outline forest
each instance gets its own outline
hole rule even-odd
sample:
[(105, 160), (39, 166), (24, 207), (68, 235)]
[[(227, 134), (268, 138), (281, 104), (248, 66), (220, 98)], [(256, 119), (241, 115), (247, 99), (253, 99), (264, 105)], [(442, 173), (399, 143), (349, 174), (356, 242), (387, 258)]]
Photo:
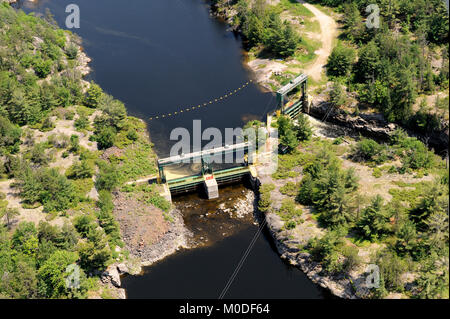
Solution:
[[(388, 121), (398, 123), (425, 135), (437, 130), (441, 130), (448, 120), (448, 94), (442, 98), (438, 96), (430, 103), (424, 97), (448, 90), (449, 80), (448, 35), (449, 28), (448, 11), (443, 1), (438, 0), (426, 1), (420, 0), (408, 1), (404, 0), (374, 1), (357, 0), (351, 1), (315, 0), (311, 2), (334, 7), (342, 16), (342, 32), (339, 43), (333, 51), (328, 61), (327, 72), (329, 76), (347, 86), (347, 92), (356, 92), (358, 100), (362, 106), (373, 107), (382, 112)], [(379, 8), (379, 28), (370, 28), (366, 26), (367, 6), (375, 2)], [(419, 100), (419, 107), (415, 108)]]
[[(97, 84), (84, 81), (79, 57), (82, 52), (79, 37), (59, 28), (49, 13), (40, 18), (15, 10), (5, 3), (0, 3), (0, 183), (7, 191), (0, 193), (0, 298), (86, 298), (93, 293), (109, 299), (114, 295), (107, 289), (100, 289), (100, 276), (111, 263), (125, 260), (128, 255), (120, 236), (119, 225), (113, 215), (114, 206), (112, 192), (120, 187), (125, 181), (154, 172), (155, 167), (148, 159), (154, 155), (146, 134), (146, 126), (142, 121), (128, 116), (124, 104), (104, 92)], [(171, 206), (150, 188), (145, 190), (150, 201), (166, 210)], [(102, 152), (113, 146), (124, 151), (123, 155), (113, 161), (102, 157)], [(79, 283), (73, 287), (66, 282), (75, 265), (79, 270)], [(17, 194), (21, 203), (15, 204), (12, 197), (6, 193)], [(71, 133), (53, 133), (56, 126)], [(35, 214), (40, 222), (30, 220)]]
[[(289, 149), (288, 153), (279, 157), (279, 168), (272, 176), (273, 180), (288, 181), (278, 191), (287, 196), (279, 209), (274, 207), (271, 195), (275, 188), (272, 183), (263, 185), (259, 203), (260, 210), (274, 212), (285, 221), (285, 230), (294, 230), (305, 223), (303, 210), (309, 207), (313, 210), (311, 217), (316, 220), (320, 229), (326, 229), (325, 235), (310, 239), (301, 249), (311, 254), (313, 260), (322, 264), (324, 275), (345, 276), (367, 262), (379, 265), (381, 282), (379, 289), (372, 288), (363, 298), (382, 298), (396, 292), (412, 298), (448, 298), (449, 272), (448, 268), (449, 240), (449, 221), (448, 217), (449, 197), (449, 174), (444, 160), (430, 151), (420, 140), (409, 136), (402, 130), (396, 130), (388, 143), (380, 143), (374, 140), (362, 137), (354, 139), (347, 136), (330, 139), (313, 137), (311, 124), (306, 116), (301, 114), (296, 122), (282, 115), (276, 119), (281, 144)], [(358, 251), (371, 250), (370, 259), (363, 262)], [(372, 172), (374, 181), (368, 182), (361, 172)], [(414, 281), (405, 284), (405, 273), (413, 274)], [(377, 187), (377, 183), (388, 189), (387, 195)], [(366, 188), (371, 188), (374, 193), (368, 192)]]

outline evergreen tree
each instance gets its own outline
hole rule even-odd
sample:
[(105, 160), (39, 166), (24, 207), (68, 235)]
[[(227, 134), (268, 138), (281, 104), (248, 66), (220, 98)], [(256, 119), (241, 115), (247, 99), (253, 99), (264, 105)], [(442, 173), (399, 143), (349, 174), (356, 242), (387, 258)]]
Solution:
[(361, 217), (357, 224), (356, 228), (361, 236), (366, 239), (371, 240), (376, 240), (385, 236), (389, 233), (391, 228), (389, 222), (389, 217), (386, 212), (383, 205), (383, 198), (378, 194), (373, 200), (371, 205), (362, 211)]

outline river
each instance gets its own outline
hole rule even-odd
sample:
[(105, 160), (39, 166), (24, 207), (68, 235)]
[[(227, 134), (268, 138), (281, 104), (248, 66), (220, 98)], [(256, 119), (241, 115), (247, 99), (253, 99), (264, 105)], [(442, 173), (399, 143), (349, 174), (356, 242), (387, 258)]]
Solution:
[[(131, 1), (115, 0), (77, 0), (80, 10), (81, 24), (79, 29), (71, 30), (82, 37), (84, 50), (92, 60), (90, 65), (93, 71), (88, 77), (95, 81), (106, 91), (126, 104), (129, 114), (146, 120), (157, 153), (161, 156), (168, 155), (170, 147), (176, 141), (169, 141), (170, 132), (177, 127), (192, 128), (193, 119), (201, 119), (202, 128), (215, 127), (221, 130), (241, 126), (250, 119), (263, 120), (267, 112), (275, 107), (273, 94), (263, 92), (253, 83), (227, 99), (180, 115), (149, 121), (150, 117), (171, 113), (215, 99), (249, 82), (250, 75), (243, 65), (244, 56), (240, 37), (228, 31), (225, 24), (210, 16), (208, 2), (200, 0), (135, 0)], [(223, 205), (233, 206), (235, 202), (248, 195), (249, 190), (240, 184), (220, 189), (220, 200), (208, 201), (198, 194), (175, 198), (175, 204), (182, 212), (187, 225), (201, 241), (197, 248), (181, 251), (145, 269), (141, 276), (126, 276), (122, 282), (129, 298), (217, 298), (226, 284), (258, 229), (251, 213), (241, 218), (226, 215), (217, 208)], [(226, 294), (225, 298), (330, 298), (329, 294), (314, 284), (299, 270), (287, 264), (279, 258), (269, 234), (264, 231), (258, 238), (246, 261)], [(67, 14), (64, 8), (74, 0), (43, 0), (32, 4), (26, 1), (19, 3), (25, 11), (43, 13), (48, 7), (59, 24), (63, 28)]]

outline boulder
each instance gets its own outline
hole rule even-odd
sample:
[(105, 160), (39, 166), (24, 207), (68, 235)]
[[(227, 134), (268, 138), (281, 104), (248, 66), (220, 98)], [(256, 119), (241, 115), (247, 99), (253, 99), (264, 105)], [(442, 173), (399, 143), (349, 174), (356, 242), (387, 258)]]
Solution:
[(116, 287), (120, 287), (121, 285), (121, 281), (119, 272), (117, 266), (113, 265), (112, 265), (108, 267), (105, 272), (102, 273), (101, 279), (103, 283), (110, 283), (114, 286)]
[(123, 263), (117, 265), (117, 270), (118, 270), (120, 274), (129, 273), (129, 270), (127, 266)]

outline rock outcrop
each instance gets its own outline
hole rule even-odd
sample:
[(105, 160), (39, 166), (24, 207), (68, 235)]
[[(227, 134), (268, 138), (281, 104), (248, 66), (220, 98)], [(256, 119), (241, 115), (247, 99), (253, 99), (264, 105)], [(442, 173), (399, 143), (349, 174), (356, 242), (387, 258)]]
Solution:
[[(334, 109), (330, 110), (330, 104), (326, 102), (320, 102), (318, 103), (312, 103), (307, 111), (308, 114), (320, 120), (324, 120), (331, 123), (348, 128), (364, 136), (381, 141), (388, 141), (392, 133), (401, 126), (393, 123), (389, 123), (381, 113), (361, 113), (358, 115), (349, 114), (339, 109)], [(440, 130), (432, 132), (427, 136), (405, 129), (409, 135), (417, 138), (436, 150), (438, 155), (448, 148), (449, 136), (449, 129), (448, 124)]]
[(284, 223), (278, 215), (271, 213), (266, 214), (267, 227), (273, 238), (279, 254), (282, 258), (287, 260), (292, 265), (300, 268), (306, 274), (309, 279), (323, 288), (328, 290), (334, 295), (341, 298), (352, 299), (362, 298), (368, 295), (368, 290), (365, 285), (366, 279), (364, 269), (356, 269), (348, 274), (333, 276), (324, 272), (321, 265), (313, 260), (310, 254), (302, 251), (299, 247), (301, 243), (297, 240), (292, 240), (288, 232), (283, 230)]

